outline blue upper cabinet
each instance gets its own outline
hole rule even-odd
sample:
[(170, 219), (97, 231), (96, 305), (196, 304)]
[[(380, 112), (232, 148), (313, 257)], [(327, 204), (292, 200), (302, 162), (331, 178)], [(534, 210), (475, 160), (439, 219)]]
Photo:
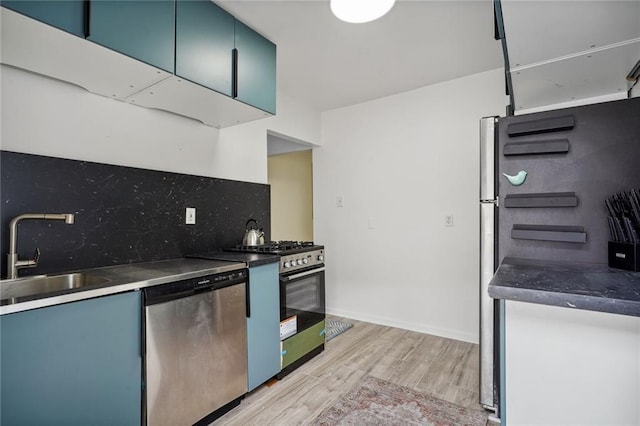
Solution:
[(178, 0), (176, 6), (176, 75), (182, 77), (275, 115), (276, 105), (276, 46), (268, 40), (236, 19), (230, 14), (209, 0)]
[(88, 14), (89, 18), (89, 24), (87, 28), (87, 39), (111, 49), (171, 73), (174, 73), (174, 0), (138, 0), (134, 1), (114, 0), (101, 0), (91, 1)]
[(237, 62), (236, 99), (259, 108), (272, 114), (276, 114), (276, 45), (239, 21), (236, 21), (235, 30), (235, 46), (237, 50)]
[(2, 0), (0, 3), (2, 6), (42, 22), (80, 37), (84, 37), (84, 19), (86, 3), (82, 0), (41, 1), (37, 0)]
[[(3, 9), (3, 35), (21, 43), (3, 43), (3, 63), (76, 84), (92, 92), (141, 105), (173, 112), (196, 119), (219, 128), (262, 118), (276, 113), (276, 46), (210, 0), (0, 0)], [(146, 91), (140, 89), (154, 87)]]
[(193, 82), (229, 96), (232, 96), (232, 61), (234, 45), (234, 17), (224, 10), (208, 0), (178, 0), (176, 4), (176, 65), (175, 74)]
[(26, 0), (2, 0), (1, 4), (7, 8), (80, 37), (85, 38), (108, 48), (169, 72), (174, 73), (174, 0), (102, 0), (96, 1), (70, 0), (54, 1)]

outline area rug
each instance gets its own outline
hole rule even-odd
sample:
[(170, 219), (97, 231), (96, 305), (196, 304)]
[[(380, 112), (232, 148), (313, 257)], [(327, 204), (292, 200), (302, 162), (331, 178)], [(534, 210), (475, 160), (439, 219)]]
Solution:
[(365, 376), (359, 384), (345, 396), (320, 414), (311, 424), (321, 426), (338, 425), (406, 425), (449, 426), (486, 426), (488, 416), (485, 412), (468, 409), (431, 396), (422, 394), (406, 387), (401, 386), (370, 376)]
[(353, 324), (330, 319), (326, 319), (326, 340), (327, 342), (332, 339), (341, 334), (353, 326)]

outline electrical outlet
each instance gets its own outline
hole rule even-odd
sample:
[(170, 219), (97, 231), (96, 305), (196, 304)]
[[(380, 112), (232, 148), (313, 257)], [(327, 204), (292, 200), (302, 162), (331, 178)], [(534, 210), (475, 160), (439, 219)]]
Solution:
[(336, 197), (336, 206), (338, 207), (342, 207), (344, 206), (343, 201), (343, 197), (340, 195)]
[(185, 219), (185, 223), (188, 224), (196, 224), (196, 208), (191, 208), (187, 207), (186, 210)]
[(443, 224), (447, 227), (454, 227), (453, 214), (449, 214), (445, 216), (445, 224)]

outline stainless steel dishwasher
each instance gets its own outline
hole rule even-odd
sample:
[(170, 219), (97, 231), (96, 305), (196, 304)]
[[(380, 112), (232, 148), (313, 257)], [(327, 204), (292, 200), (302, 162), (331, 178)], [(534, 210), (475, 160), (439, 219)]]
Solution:
[(247, 272), (243, 263), (221, 262), (222, 266), (211, 275), (145, 288), (145, 355), (144, 359), (146, 422), (149, 426), (164, 425), (178, 426), (201, 423), (206, 424), (219, 415), (216, 411), (224, 411), (236, 405), (247, 391), (247, 351), (246, 328), (248, 283)]

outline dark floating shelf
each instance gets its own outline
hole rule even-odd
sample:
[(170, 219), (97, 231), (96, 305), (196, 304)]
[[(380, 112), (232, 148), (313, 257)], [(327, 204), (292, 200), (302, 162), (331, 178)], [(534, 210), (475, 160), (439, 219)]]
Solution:
[(575, 125), (575, 120), (574, 116), (564, 116), (560, 117), (556, 117), (547, 119), (529, 121), (509, 124), (507, 130), (509, 136), (523, 136), (525, 135), (552, 132), (572, 129)]
[(569, 150), (569, 141), (566, 139), (556, 139), (554, 140), (545, 140), (521, 142), (516, 142), (506, 143), (503, 148), (503, 156), (529, 155), (547, 154), (558, 153), (567, 153)]
[(504, 201), (504, 206), (507, 208), (534, 208), (557, 207), (576, 207), (578, 204), (578, 199), (575, 192), (559, 192), (557, 193), (537, 193), (515, 194), (506, 194)]
[(545, 241), (558, 242), (581, 243), (586, 243), (586, 234), (583, 227), (579, 226), (567, 226), (545, 225), (528, 225), (514, 224), (511, 233), (511, 237), (514, 239), (519, 239)]

